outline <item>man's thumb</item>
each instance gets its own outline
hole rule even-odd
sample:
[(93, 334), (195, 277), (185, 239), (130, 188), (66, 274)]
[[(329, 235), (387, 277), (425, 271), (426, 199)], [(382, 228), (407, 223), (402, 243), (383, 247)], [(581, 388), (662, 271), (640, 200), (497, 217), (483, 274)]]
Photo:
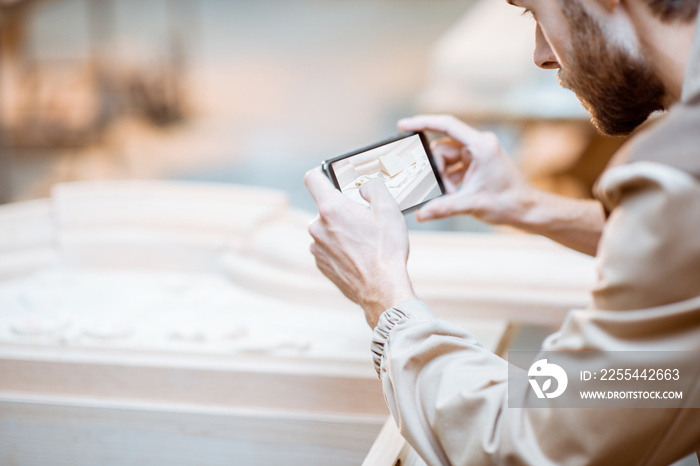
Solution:
[(386, 203), (396, 204), (395, 200), (384, 184), (380, 179), (374, 178), (364, 182), (360, 188), (360, 194), (371, 206)]
[(452, 215), (456, 213), (454, 195), (445, 195), (434, 199), (423, 206), (416, 212), (416, 219), (420, 222), (441, 219)]

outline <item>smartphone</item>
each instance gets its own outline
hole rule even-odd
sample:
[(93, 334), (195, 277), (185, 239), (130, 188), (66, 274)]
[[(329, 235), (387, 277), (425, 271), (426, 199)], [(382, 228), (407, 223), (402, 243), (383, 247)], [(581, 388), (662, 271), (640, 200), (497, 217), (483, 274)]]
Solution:
[(361, 204), (368, 205), (359, 192), (362, 185), (369, 180), (375, 178), (382, 180), (398, 204), (404, 214), (445, 193), (444, 185), (431, 151), (425, 134), (421, 132), (406, 132), (383, 141), (325, 161), (322, 165), (324, 171), (333, 183), (343, 194)]

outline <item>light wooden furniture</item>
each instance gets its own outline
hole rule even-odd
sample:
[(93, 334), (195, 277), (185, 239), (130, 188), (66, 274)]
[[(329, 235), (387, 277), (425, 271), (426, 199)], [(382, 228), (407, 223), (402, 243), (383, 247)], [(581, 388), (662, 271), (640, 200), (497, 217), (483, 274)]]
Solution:
[[(49, 200), (0, 207), (0, 265), (0, 437), (0, 464), (43, 464), (256, 465), (361, 464), (388, 415), (369, 350), (370, 333), (359, 310), (328, 284), (312, 263), (306, 226), (312, 214), (288, 208), (286, 196), (275, 191), (194, 183), (138, 182), (60, 184)], [(508, 328), (505, 320), (459, 318), (460, 323), (480, 335), (486, 344), (496, 348)]]
[(425, 462), (418, 455), (410, 446), (401, 435), (394, 420), (391, 416), (385, 423), (376, 440), (362, 464), (362, 466), (426, 466)]
[(55, 248), (55, 231), (52, 218), (50, 200), (38, 200), (4, 205), (0, 206), (0, 279), (15, 277), (49, 266), (57, 260)]

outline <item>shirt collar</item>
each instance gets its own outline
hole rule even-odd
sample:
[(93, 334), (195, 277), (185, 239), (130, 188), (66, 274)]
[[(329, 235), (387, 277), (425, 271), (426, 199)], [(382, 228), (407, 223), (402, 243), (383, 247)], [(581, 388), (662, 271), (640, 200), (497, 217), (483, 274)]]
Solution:
[(699, 9), (696, 21), (696, 29), (694, 39), (685, 73), (681, 99), (683, 102), (687, 102), (700, 94), (700, 9)]

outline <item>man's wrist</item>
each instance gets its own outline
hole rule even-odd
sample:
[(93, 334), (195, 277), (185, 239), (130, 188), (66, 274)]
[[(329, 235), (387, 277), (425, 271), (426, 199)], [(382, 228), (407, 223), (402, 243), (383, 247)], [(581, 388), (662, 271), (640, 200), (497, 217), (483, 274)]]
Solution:
[(538, 189), (534, 187), (530, 187), (521, 198), (519, 211), (512, 225), (512, 226), (530, 233), (546, 235), (547, 237), (551, 230), (556, 230), (562, 227), (561, 223), (565, 220), (565, 217), (571, 215), (572, 205), (577, 203), (577, 200), (546, 192)]
[(373, 297), (363, 300), (361, 305), (365, 313), (366, 320), (372, 329), (376, 327), (379, 317), (388, 309), (402, 302), (414, 299), (417, 299), (411, 284), (407, 276), (397, 283), (380, 285), (379, 290)]
[(605, 222), (605, 215), (600, 202), (590, 199), (577, 199), (546, 192), (533, 187), (524, 193), (520, 202), (520, 213), (510, 225), (529, 233), (542, 235), (573, 249), (592, 256), (596, 254), (597, 247)]
[(529, 232), (535, 232), (540, 229), (542, 225), (548, 221), (546, 213), (548, 209), (546, 205), (547, 201), (545, 193), (532, 186), (528, 185), (527, 187), (519, 191), (518, 200), (514, 208), (508, 215), (508, 225)]

